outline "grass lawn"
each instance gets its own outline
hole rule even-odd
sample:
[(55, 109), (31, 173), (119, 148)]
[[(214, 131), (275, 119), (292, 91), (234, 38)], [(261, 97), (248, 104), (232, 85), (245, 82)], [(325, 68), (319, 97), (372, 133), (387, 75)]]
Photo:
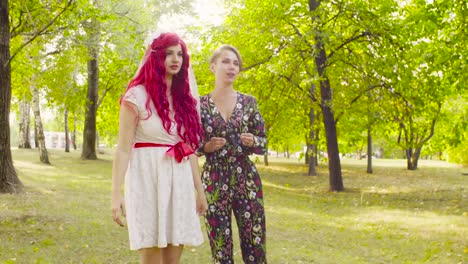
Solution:
[[(318, 168), (319, 177), (306, 177), (306, 166), (297, 161), (270, 157), (271, 166), (257, 165), (263, 179), (267, 224), (267, 240), (268, 260), (270, 264), (329, 263), (468, 263), (468, 176), (461, 175), (468, 169), (443, 162), (422, 160), (418, 171), (407, 171), (405, 160), (374, 160), (374, 174), (367, 174), (365, 160), (342, 160), (342, 171), (346, 191), (339, 193), (328, 192), (328, 172), (324, 165)], [(138, 263), (138, 254), (128, 249), (127, 230), (116, 225), (111, 218), (110, 203), (112, 153), (100, 155), (97, 161), (81, 161), (79, 152), (65, 153), (61, 150), (49, 150), (52, 166), (40, 164), (36, 150), (13, 150), (14, 165), (25, 186), (25, 191), (19, 195), (0, 194), (0, 263)], [(194, 248), (185, 247), (181, 263), (210, 264), (209, 245), (206, 241), (202, 246)], [(242, 263), (237, 239), (235, 245), (236, 263)]]

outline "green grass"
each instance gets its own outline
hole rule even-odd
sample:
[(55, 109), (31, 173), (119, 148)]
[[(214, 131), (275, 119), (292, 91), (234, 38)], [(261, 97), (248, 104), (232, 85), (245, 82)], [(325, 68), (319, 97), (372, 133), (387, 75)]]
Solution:
[[(468, 169), (438, 161), (421, 161), (418, 171), (405, 170), (405, 160), (374, 160), (374, 174), (367, 174), (365, 160), (342, 160), (342, 167), (345, 192), (337, 193), (328, 192), (328, 173), (324, 166), (318, 167), (319, 177), (306, 177), (306, 167), (299, 162), (282, 158), (270, 158), (271, 166), (257, 165), (263, 179), (267, 220), (267, 247), (269, 264), (320, 263), (468, 263), (468, 177), (461, 174)], [(77, 152), (67, 153), (55, 150), (49, 151), (52, 166), (40, 164), (36, 150), (13, 150), (14, 164), (20, 178), (25, 185), (25, 191), (19, 195), (0, 194), (0, 263), (138, 263), (138, 254), (128, 249), (127, 230), (119, 227), (112, 221), (110, 211), (110, 191), (112, 154), (100, 155), (98, 161), (81, 161)], [(210, 263), (209, 245), (206, 241), (202, 246), (194, 248), (185, 247), (181, 263)], [(236, 263), (242, 263), (237, 239), (235, 245)]]

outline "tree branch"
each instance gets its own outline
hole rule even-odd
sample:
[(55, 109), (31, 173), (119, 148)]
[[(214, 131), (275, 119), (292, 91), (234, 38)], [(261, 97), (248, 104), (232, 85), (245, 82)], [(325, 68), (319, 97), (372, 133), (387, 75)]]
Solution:
[(270, 61), (273, 57), (274, 56), (278, 53), (283, 49), (284, 49), (286, 45), (283, 43), (281, 43), (279, 47), (272, 52), (272, 54), (267, 57), (267, 58), (263, 60), (246, 67), (244, 67), (240, 70), (245, 71), (247, 71), (254, 68), (258, 66), (266, 63)]
[(34, 36), (24, 43), (17, 49), (6, 63), (6, 64), (10, 63), (19, 52), (25, 47), (32, 42), (39, 36), (44, 32), (50, 27), (51, 27), (54, 22), (66, 11), (67, 11), (67, 8), (70, 7), (74, 0), (69, 0), (67, 4), (59, 14), (58, 14), (46, 25), (40, 30), (36, 32), (36, 33)]
[(287, 23), (291, 26), (292, 26), (297, 35), (299, 35), (309, 48), (312, 50), (314, 49), (314, 47), (310, 42), (309, 43), (305, 37), (295, 25), (291, 23)]
[[(371, 32), (370, 32), (366, 30), (361, 33), (362, 34), (356, 35), (348, 39), (329, 54), (328, 58), (331, 58), (335, 53), (335, 52), (339, 50), (350, 43), (360, 38), (367, 36), (372, 36)], [(357, 33), (356, 31), (355, 33)]]
[(296, 87), (300, 90), (304, 92), (304, 91), (300, 85), (296, 82), (294, 80), (293, 81), (291, 77), (283, 75), (283, 74), (278, 75), (280, 76), (280, 77), (285, 79)]
[(439, 107), (438, 110), (437, 116), (432, 120), (430, 134), (425, 138), (421, 140), (421, 147), (430, 139), (432, 138), (434, 134), (436, 121), (439, 113), (440, 113), (441, 109), (441, 104), (438, 104)]
[(17, 33), (16, 35), (16, 30), (22, 26), (23, 23), (22, 16), (23, 18), (22, 13), (24, 13), (20, 10), (19, 20), (17, 25), (16, 26), (12, 26), (11, 29), (10, 34), (10, 38), (12, 38), (18, 35)]
[(301, 91), (305, 93), (307, 92), (308, 93), (308, 97), (314, 102), (317, 103), (318, 101), (316, 97), (303, 89), (298, 83), (294, 81), (291, 77), (280, 74), (280, 77), (285, 79), (296, 87)]
[(274, 55), (270, 55), (270, 56), (263, 60), (255, 63), (249, 66), (245, 67), (242, 68), (242, 71), (247, 71), (261, 65), (266, 63), (270, 61), (273, 56)]
[[(370, 85), (367, 89), (363, 91), (352, 100), (349, 104), (349, 106), (353, 105), (355, 103), (365, 94), (366, 94), (371, 91), (377, 88), (384, 87), (384, 83), (380, 83), (382, 84), (372, 85)], [(343, 111), (338, 114), (337, 115), (336, 120), (335, 118), (335, 123), (338, 123), (339, 119), (344, 115), (345, 111)]]

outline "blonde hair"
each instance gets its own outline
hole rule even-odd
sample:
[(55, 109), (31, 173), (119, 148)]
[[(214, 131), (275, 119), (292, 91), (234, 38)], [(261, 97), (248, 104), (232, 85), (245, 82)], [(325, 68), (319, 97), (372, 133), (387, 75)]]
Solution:
[(215, 51), (214, 51), (209, 60), (210, 64), (215, 62), (219, 57), (223, 51), (232, 51), (236, 56), (239, 62), (239, 70), (242, 70), (242, 61), (240, 53), (234, 46), (226, 44), (219, 46)]

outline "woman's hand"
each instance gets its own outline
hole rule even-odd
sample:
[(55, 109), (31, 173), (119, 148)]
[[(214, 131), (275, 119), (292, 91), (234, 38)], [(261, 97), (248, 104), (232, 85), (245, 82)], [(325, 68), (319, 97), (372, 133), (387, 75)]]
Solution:
[(205, 142), (204, 150), (205, 152), (210, 153), (214, 152), (222, 148), (226, 143), (226, 139), (221, 137), (212, 137), (206, 144)]
[(120, 216), (126, 217), (126, 212), (125, 205), (123, 200), (119, 198), (119, 199), (112, 200), (112, 216), (114, 221), (121, 226), (124, 227), (124, 224)]
[(253, 147), (255, 142), (255, 138), (253, 134), (249, 133), (242, 133), (240, 137), (242, 144), (248, 147)]
[(207, 200), (203, 191), (199, 191), (198, 193), (197, 191), (196, 208), (197, 214), (200, 216), (205, 214), (208, 208)]

